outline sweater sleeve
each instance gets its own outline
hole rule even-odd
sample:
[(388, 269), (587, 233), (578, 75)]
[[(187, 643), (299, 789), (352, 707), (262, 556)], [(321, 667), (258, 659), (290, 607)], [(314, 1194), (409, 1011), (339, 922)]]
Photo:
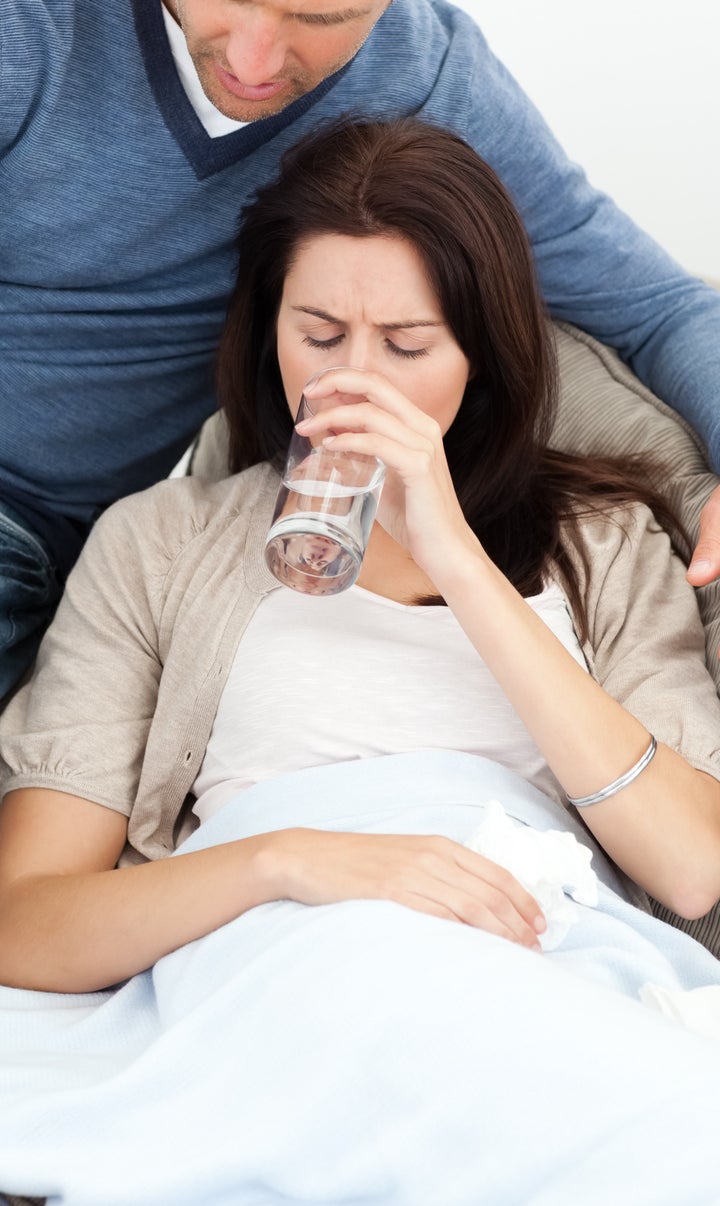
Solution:
[(8, 4), (3, 4), (0, 22), (0, 158), (12, 148), (18, 137), (22, 135), (29, 117), (40, 103), (52, 105), (55, 94), (62, 81), (63, 70), (72, 42), (74, 26), (73, 3), (69, 0), (56, 0), (53, 4), (46, 0), (15, 0)]
[(570, 322), (618, 350), (623, 359), (654, 393), (675, 409), (702, 435), (713, 468), (720, 469), (720, 292), (693, 278), (604, 194), (591, 186), (581, 168), (569, 160), (543, 119), (505, 67), (493, 55), (478, 30), (472, 40), (476, 50), (468, 85), (465, 137), (490, 162), (512, 194), (528, 229), (544, 296), (552, 317)]
[(608, 693), (638, 718), (657, 739), (682, 755), (691, 765), (720, 779), (720, 702), (704, 659), (704, 634), (692, 587), (685, 581), (683, 563), (673, 554), (668, 536), (645, 506), (639, 505), (582, 522), (579, 535), (570, 538), (570, 552), (579, 572), (581, 590), (588, 611), (589, 637), (583, 649), (592, 673)]
[(43, 787), (76, 794), (129, 816), (135, 799), (147, 737), (156, 706), (162, 668), (158, 648), (160, 603), (168, 553), (158, 549), (146, 494), (117, 503), (99, 521), (70, 577), (57, 613), (41, 645), (33, 678), (13, 697), (0, 718), (0, 775), (3, 792), (22, 787)]

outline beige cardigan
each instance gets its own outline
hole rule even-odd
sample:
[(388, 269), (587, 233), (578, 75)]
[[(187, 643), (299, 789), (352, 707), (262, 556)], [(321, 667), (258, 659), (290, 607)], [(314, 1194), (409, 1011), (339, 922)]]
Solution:
[[(238, 644), (260, 598), (279, 586), (264, 565), (263, 548), (277, 487), (277, 476), (265, 464), (215, 484), (196, 478), (171, 479), (113, 505), (98, 522), (70, 578), (55, 620), (43, 641), (32, 680), (12, 699), (0, 719), (0, 768), (3, 790), (39, 785), (77, 795), (128, 815), (129, 827), (124, 863), (166, 856), (196, 823), (187, 798), (202, 761), (221, 694)], [(590, 632), (584, 651), (593, 675), (661, 740), (684, 755), (693, 765), (720, 778), (720, 702), (704, 663), (704, 636), (692, 591), (664, 533), (644, 506), (635, 506), (616, 518), (597, 518), (582, 525), (589, 574), (576, 548), (571, 547), (587, 602)]]

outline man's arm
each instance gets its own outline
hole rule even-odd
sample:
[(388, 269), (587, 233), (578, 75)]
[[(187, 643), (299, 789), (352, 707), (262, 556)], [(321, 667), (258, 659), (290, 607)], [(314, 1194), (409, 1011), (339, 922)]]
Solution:
[[(494, 56), (476, 26), (472, 36), (474, 61), (466, 98), (465, 137), (497, 171), (518, 206), (530, 235), (544, 297), (553, 317), (573, 323), (615, 349), (653, 392), (684, 416), (703, 438), (712, 467), (720, 470), (720, 293), (687, 273), (607, 196), (591, 186), (581, 168), (570, 161), (537, 110), (504, 66)], [(467, 19), (458, 20), (456, 38)]]
[[(474, 64), (468, 89), (465, 136), (496, 170), (517, 203), (530, 236), (544, 298), (553, 318), (571, 322), (618, 351), (640, 380), (689, 422), (704, 441), (710, 467), (720, 472), (720, 292), (690, 275), (606, 195), (593, 188), (580, 167), (570, 161), (539, 113), (475, 27), (473, 31)], [(700, 538), (688, 578), (696, 586), (720, 576), (720, 494), (718, 490), (703, 513)], [(467, 18), (463, 14), (458, 23), (458, 33)]]

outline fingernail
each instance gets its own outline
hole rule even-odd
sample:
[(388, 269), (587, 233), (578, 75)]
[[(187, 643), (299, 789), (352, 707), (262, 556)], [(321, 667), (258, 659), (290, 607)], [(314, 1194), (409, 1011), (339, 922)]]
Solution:
[(694, 571), (706, 572), (710, 569), (711, 565), (710, 561), (705, 558), (701, 558), (697, 559), (693, 559), (689, 566), (689, 570)]
[(547, 927), (545, 918), (540, 914), (535, 917), (533, 924), (536, 933), (540, 934), (544, 932)]

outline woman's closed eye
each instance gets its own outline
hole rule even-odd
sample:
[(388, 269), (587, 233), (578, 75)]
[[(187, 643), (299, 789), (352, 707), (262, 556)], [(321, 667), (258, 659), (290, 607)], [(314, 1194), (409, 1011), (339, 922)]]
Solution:
[(389, 351), (394, 355), (408, 359), (414, 359), (428, 355), (429, 348), (425, 347), (414, 348), (412, 349), (399, 347), (390, 340), (386, 339), (385, 343)]
[[(428, 348), (424, 347), (409, 349), (400, 347), (394, 343), (389, 338), (384, 341), (387, 349), (391, 354), (403, 359), (415, 359), (428, 355)], [(303, 343), (312, 348), (330, 350), (335, 348), (340, 344), (344, 337), (342, 333), (323, 340), (318, 339), (306, 333), (303, 338)]]
[(336, 335), (324, 340), (320, 340), (308, 334), (303, 337), (303, 343), (314, 349), (331, 349), (339, 345), (343, 338), (343, 334)]

